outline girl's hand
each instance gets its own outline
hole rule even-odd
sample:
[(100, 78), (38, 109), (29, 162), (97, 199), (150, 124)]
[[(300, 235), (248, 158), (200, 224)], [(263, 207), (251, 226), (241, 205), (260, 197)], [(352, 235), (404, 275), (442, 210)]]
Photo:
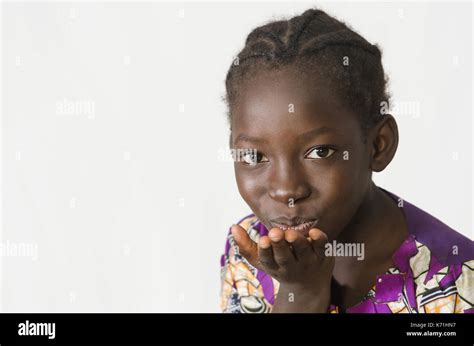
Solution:
[(334, 262), (334, 257), (324, 257), (325, 245), (328, 241), (326, 234), (318, 229), (314, 228), (309, 231), (309, 236), (308, 240), (299, 232), (291, 229), (284, 231), (278, 228), (274, 228), (269, 231), (268, 236), (261, 236), (258, 244), (251, 240), (246, 231), (240, 225), (233, 225), (232, 233), (242, 255), (256, 268), (264, 271), (279, 281), (280, 286), (273, 312), (326, 312), (329, 304), (330, 296), (330, 286)]

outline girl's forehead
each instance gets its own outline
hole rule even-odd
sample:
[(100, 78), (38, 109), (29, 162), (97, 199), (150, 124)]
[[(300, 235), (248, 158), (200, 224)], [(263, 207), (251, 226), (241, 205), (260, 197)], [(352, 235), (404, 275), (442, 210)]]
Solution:
[(270, 70), (263, 70), (258, 72), (254, 75), (247, 78), (242, 83), (233, 106), (232, 112), (251, 116), (270, 110), (287, 110), (288, 113), (294, 113), (298, 107), (299, 110), (319, 108), (329, 106), (332, 108), (341, 108), (345, 106), (335, 87), (329, 82), (320, 78), (317, 73), (300, 71), (290, 67), (284, 69)]
[(327, 131), (323, 134), (347, 138), (360, 135), (360, 120), (355, 112), (344, 104), (332, 88), (328, 87), (323, 83), (318, 84), (317, 80), (308, 78), (300, 78), (296, 75), (277, 73), (273, 74), (263, 74), (255, 78), (246, 85), (234, 106), (232, 117), (232, 137), (235, 144), (237, 137), (251, 138), (264, 138), (268, 141), (294, 141), (307, 131), (323, 128), (329, 128), (334, 131)]
[(292, 127), (307, 126), (323, 122), (327, 123), (348, 122), (343, 116), (349, 116), (357, 118), (354, 112), (345, 105), (331, 88), (303, 79), (266, 78), (263, 76), (253, 81), (245, 86), (234, 105), (232, 115), (232, 128), (267, 127)]
[(247, 139), (252, 138), (252, 142), (247, 140), (247, 143), (255, 144), (265, 143), (269, 145), (287, 146), (291, 143), (302, 143), (303, 145), (319, 136), (320, 139), (325, 138), (328, 140), (340, 140), (346, 142), (360, 136), (360, 124), (357, 117), (353, 113), (342, 110), (338, 111), (327, 107), (321, 103), (296, 106), (294, 113), (289, 112), (288, 109), (279, 109), (274, 105), (265, 109), (258, 113), (237, 115), (233, 121), (232, 136), (234, 144), (238, 144), (236, 139), (241, 138)]
[(240, 89), (240, 94), (253, 94), (266, 92), (267, 93), (277, 93), (281, 95), (289, 95), (293, 97), (299, 95), (309, 97), (316, 90), (328, 88), (323, 79), (316, 72), (302, 71), (299, 69), (288, 66), (288, 67), (271, 70), (268, 69), (258, 70), (252, 75), (246, 77), (242, 82)]

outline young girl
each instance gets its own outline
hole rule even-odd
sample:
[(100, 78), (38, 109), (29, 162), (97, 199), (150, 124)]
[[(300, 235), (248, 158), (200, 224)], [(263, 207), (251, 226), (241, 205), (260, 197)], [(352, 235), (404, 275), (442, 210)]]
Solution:
[[(225, 312), (348, 312), (391, 313), (474, 312), (474, 248), (472, 242), (422, 210), (374, 184), (371, 172), (380, 172), (391, 162), (397, 150), (398, 132), (395, 118), (383, 111), (388, 99), (380, 50), (341, 22), (319, 10), (312, 9), (287, 21), (276, 21), (257, 28), (248, 35), (245, 46), (231, 66), (226, 79), (227, 100), (231, 127), (230, 147), (238, 153), (234, 167), (239, 192), (253, 212), (231, 227), (221, 262), (222, 287), (221, 294), (221, 309)], [(363, 249), (356, 256), (351, 249)]]

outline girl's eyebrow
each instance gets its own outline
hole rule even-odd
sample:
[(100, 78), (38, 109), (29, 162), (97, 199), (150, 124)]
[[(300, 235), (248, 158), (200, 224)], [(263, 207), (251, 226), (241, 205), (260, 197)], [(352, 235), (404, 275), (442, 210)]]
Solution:
[(241, 141), (256, 143), (265, 143), (268, 141), (264, 140), (266, 139), (249, 136), (245, 134), (242, 133), (238, 135), (234, 141), (234, 143)]
[(316, 128), (299, 135), (299, 137), (301, 137), (304, 139), (315, 137), (321, 134), (330, 132), (337, 133), (339, 132), (336, 129), (325, 126), (317, 128)]
[[(321, 134), (330, 132), (337, 133), (339, 132), (336, 129), (325, 126), (317, 128), (316, 128), (306, 132), (300, 135), (297, 136), (301, 138), (302, 139), (306, 139), (315, 137)], [(268, 142), (265, 139), (261, 138), (253, 137), (242, 133), (238, 135), (234, 141), (234, 143), (236, 143), (240, 141), (256, 143), (264, 143)]]

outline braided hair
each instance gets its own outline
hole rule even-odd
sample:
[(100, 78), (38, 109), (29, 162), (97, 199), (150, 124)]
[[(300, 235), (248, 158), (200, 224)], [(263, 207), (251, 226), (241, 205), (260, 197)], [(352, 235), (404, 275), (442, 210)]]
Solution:
[(279, 69), (290, 65), (304, 76), (311, 76), (316, 73), (319, 81), (325, 81), (337, 94), (343, 103), (358, 114), (364, 135), (383, 115), (380, 111), (381, 103), (390, 101), (386, 89), (387, 81), (381, 61), (381, 52), (378, 46), (371, 44), (344, 23), (317, 9), (309, 9), (302, 14), (287, 20), (274, 21), (254, 29), (247, 37), (245, 45), (231, 65), (226, 76), (226, 93), (225, 100), (227, 104), (230, 123), (232, 123), (232, 110), (244, 81), (259, 71)]

